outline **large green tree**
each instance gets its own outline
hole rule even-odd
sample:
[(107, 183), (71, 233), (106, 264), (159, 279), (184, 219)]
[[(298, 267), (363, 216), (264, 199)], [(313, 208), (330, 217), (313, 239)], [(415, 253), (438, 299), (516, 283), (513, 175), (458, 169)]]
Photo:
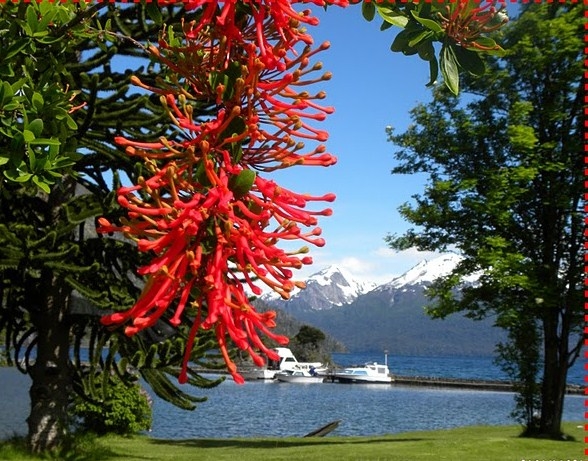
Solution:
[[(429, 312), (435, 317), (444, 317), (459, 310), (474, 318), (492, 316), (508, 333), (508, 340), (498, 348), (499, 360), (520, 386), (515, 413), (525, 425), (525, 434), (560, 438), (567, 370), (578, 357), (582, 343), (582, 246), (583, 218), (581, 204), (583, 190), (582, 161), (583, 64), (582, 59), (583, 7), (579, 4), (522, 5), (519, 17), (505, 27), (499, 40), (507, 50), (506, 56), (491, 60), (490, 69), (482, 78), (465, 78), (462, 98), (455, 98), (442, 89), (435, 90), (433, 102), (416, 107), (412, 112), (413, 125), (405, 132), (398, 135), (389, 130), (389, 140), (401, 148), (395, 154), (394, 174), (424, 173), (429, 177), (425, 190), (400, 208), (401, 215), (416, 227), (401, 235), (388, 235), (388, 244), (397, 249), (416, 247), (421, 250), (458, 251), (464, 258), (452, 274), (437, 281), (430, 291), (433, 301)], [(462, 285), (463, 276), (478, 275), (475, 284)]]
[[(59, 446), (68, 428), (68, 407), (72, 390), (98, 403), (107, 397), (109, 385), (121, 380), (133, 380), (132, 369), (138, 369), (156, 393), (185, 408), (193, 408), (196, 400), (172, 385), (185, 347), (187, 328), (172, 328), (163, 321), (143, 334), (128, 339), (121, 331), (110, 331), (99, 324), (101, 312), (132, 305), (141, 291), (141, 281), (133, 274), (144, 261), (131, 242), (97, 236), (93, 220), (102, 215), (117, 215), (113, 192), (120, 183), (117, 178), (124, 176), (132, 180), (142, 173), (140, 166), (113, 143), (115, 135), (125, 135), (140, 139), (152, 139), (167, 132), (167, 117), (158, 101), (132, 90), (131, 73), (140, 73), (147, 82), (167, 76), (163, 70), (149, 61), (140, 44), (157, 39), (162, 23), (178, 24), (185, 11), (180, 6), (163, 8), (141, 5), (122, 7), (105, 4), (18, 3), (3, 3), (0, 14), (0, 113), (1, 129), (0, 148), (0, 325), (9, 359), (32, 378), (28, 441), (33, 452)], [(198, 360), (216, 345), (203, 333), (195, 344), (193, 359)], [(213, 383), (191, 374), (190, 383), (205, 387)]]

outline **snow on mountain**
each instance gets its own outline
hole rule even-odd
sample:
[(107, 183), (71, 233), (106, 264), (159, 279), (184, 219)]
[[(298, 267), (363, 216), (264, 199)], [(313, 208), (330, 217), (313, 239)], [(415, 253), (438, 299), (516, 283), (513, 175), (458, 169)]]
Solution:
[[(438, 277), (448, 275), (462, 258), (454, 254), (445, 254), (434, 259), (422, 261), (402, 275), (383, 285), (356, 283), (351, 275), (336, 267), (329, 267), (313, 275), (306, 281), (307, 289), (298, 291), (287, 301), (279, 299), (265, 300), (272, 308), (281, 309), (302, 323), (316, 327), (337, 339), (352, 351), (370, 351), (387, 349), (399, 354), (414, 355), (426, 354), (459, 355), (482, 355), (490, 353), (502, 338), (492, 326), (492, 322), (476, 322), (456, 313), (441, 322), (429, 318), (423, 307), (431, 302), (426, 296), (425, 288)], [(467, 282), (474, 281), (476, 277), (468, 277)]]
[(322, 310), (351, 303), (359, 296), (366, 293), (375, 288), (376, 284), (356, 281), (350, 273), (336, 266), (330, 266), (310, 276), (306, 281), (306, 288), (303, 290), (295, 290), (292, 294), (290, 301), (284, 301), (275, 293), (262, 294), (261, 298), (270, 304), (288, 305), (288, 309), (313, 310)]
[(447, 254), (431, 260), (423, 260), (415, 266), (399, 277), (386, 284), (388, 287), (398, 289), (410, 285), (421, 285), (434, 282), (438, 278), (448, 275), (457, 265), (461, 261), (462, 257), (456, 254)]
[(340, 293), (338, 297), (342, 298), (343, 304), (347, 304), (360, 295), (370, 291), (375, 288), (376, 284), (356, 281), (350, 273), (336, 266), (330, 266), (325, 269), (311, 276), (306, 282), (307, 286), (306, 290), (313, 286), (320, 287), (329, 287), (335, 285)]
[[(374, 283), (357, 282), (352, 275), (336, 266), (330, 266), (310, 276), (306, 281), (306, 290), (294, 290), (289, 301), (284, 301), (275, 292), (267, 293), (261, 296), (262, 300), (275, 307), (286, 308), (291, 311), (308, 312), (325, 310), (350, 304), (367, 293), (374, 292), (388, 293), (392, 296), (396, 293), (409, 291), (413, 292), (422, 290), (422, 286), (429, 285), (437, 278), (448, 275), (456, 266), (463, 257), (456, 254), (446, 254), (434, 259), (422, 261), (402, 275), (385, 284), (378, 286)], [(474, 282), (477, 276), (467, 277), (466, 282)]]
[[(434, 282), (437, 278), (449, 275), (463, 258), (462, 256), (452, 253), (450, 254), (445, 254), (435, 259), (422, 261), (402, 275), (383, 285), (376, 288), (376, 290), (383, 291), (405, 291), (409, 289), (413, 290), (419, 286), (429, 285)], [(473, 274), (464, 278), (462, 282), (469, 283), (475, 283), (480, 274)]]

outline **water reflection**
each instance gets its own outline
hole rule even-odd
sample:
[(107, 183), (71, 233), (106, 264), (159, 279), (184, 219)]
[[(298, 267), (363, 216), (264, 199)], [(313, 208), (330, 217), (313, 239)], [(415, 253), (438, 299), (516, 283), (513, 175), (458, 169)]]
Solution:
[[(195, 394), (209, 397), (193, 412), (182, 411), (154, 396), (152, 437), (180, 439), (189, 438), (225, 438), (263, 436), (300, 436), (334, 420), (343, 421), (333, 435), (379, 435), (417, 430), (437, 429), (480, 424), (498, 425), (515, 423), (509, 415), (513, 407), (513, 393), (405, 387), (386, 385), (299, 384), (250, 382), (243, 386), (236, 385), (232, 380), (227, 381), (213, 389), (194, 390)], [(3, 391), (0, 401), (0, 438), (26, 433), (26, 419), (29, 408), (28, 390), (31, 380), (12, 368), (0, 368), (0, 381)], [(584, 396), (567, 396), (564, 419), (578, 421), (583, 419)]]

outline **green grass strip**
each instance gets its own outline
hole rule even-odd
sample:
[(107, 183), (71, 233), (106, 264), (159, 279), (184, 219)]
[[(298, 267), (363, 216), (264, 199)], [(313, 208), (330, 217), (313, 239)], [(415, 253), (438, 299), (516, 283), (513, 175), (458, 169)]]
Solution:
[[(555, 461), (588, 460), (584, 455), (584, 430), (582, 422), (564, 424), (565, 432), (574, 440), (562, 441), (520, 438), (520, 428), (513, 426), (468, 427), (446, 430), (407, 433), (368, 437), (343, 437), (329, 436), (322, 438), (262, 438), (163, 440), (139, 436), (128, 438), (113, 436), (92, 439), (80, 438), (69, 451), (63, 450), (59, 453), (44, 455), (44, 459), (108, 461), (250, 461), (303, 461), (316, 460), (355, 461), (520, 461)], [(13, 461), (31, 460), (15, 440), (0, 443), (0, 460)]]

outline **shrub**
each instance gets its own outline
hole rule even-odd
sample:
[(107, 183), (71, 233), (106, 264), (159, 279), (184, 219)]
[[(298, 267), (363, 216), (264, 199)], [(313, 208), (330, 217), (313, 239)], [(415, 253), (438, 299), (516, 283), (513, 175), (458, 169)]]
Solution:
[(151, 426), (152, 420), (151, 401), (149, 396), (138, 383), (126, 384), (119, 379), (109, 385), (105, 390), (103, 399), (92, 399), (76, 396), (73, 406), (73, 413), (76, 420), (76, 426), (83, 431), (87, 431), (102, 435), (109, 433), (114, 433), (122, 435), (128, 435), (137, 433), (143, 430), (148, 430)]

